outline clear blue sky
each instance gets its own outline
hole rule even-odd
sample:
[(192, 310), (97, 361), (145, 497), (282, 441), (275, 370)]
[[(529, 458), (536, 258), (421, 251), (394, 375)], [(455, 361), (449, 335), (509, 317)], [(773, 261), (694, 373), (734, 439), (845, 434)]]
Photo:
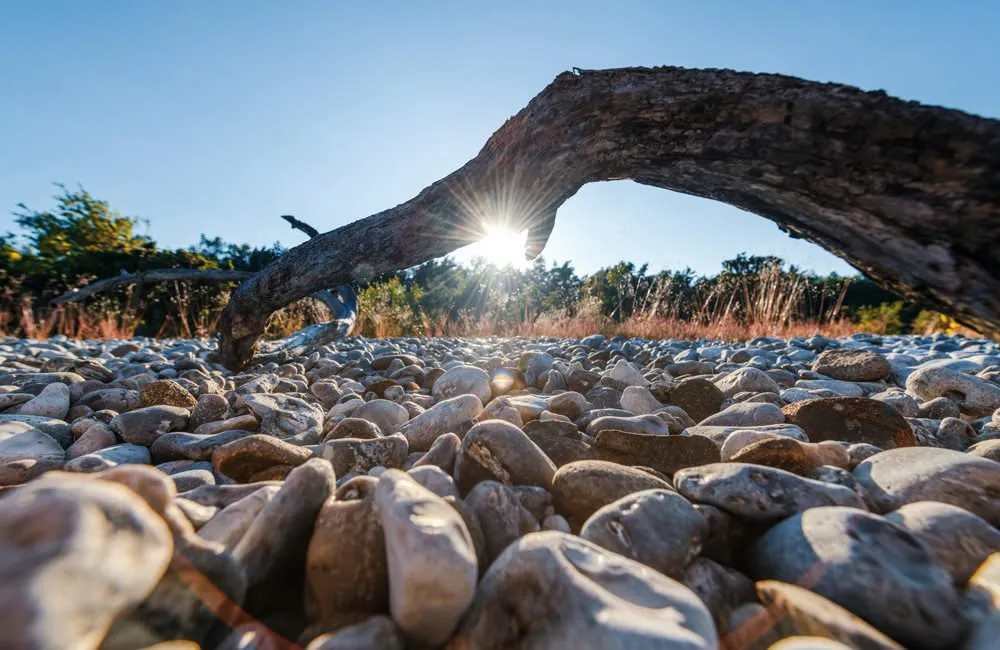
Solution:
[[(202, 233), (236, 242), (298, 244), (302, 238), (277, 216), (291, 212), (325, 231), (404, 201), (474, 156), (490, 134), (560, 72), (569, 69), (665, 64), (785, 73), (823, 81), (837, 81), (997, 118), (1000, 107), (1000, 2), (992, 0), (915, 1), (587, 1), (427, 2), (228, 0), (5, 0), (0, 11), (0, 231), (15, 228), (10, 213), (19, 201), (40, 209), (51, 205), (52, 181), (82, 185), (124, 213), (151, 219), (148, 234), (165, 246), (192, 246)], [(741, 250), (779, 256), (814, 271), (850, 272), (850, 267), (813, 245), (785, 237), (771, 222), (721, 204), (625, 182), (588, 185), (563, 207), (545, 255), (589, 272), (622, 259), (650, 263), (651, 269), (691, 267), (707, 274)]]

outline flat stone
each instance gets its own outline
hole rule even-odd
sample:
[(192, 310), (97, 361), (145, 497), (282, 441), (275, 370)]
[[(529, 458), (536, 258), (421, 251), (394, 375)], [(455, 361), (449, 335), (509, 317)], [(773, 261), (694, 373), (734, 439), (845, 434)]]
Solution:
[(260, 432), (301, 444), (314, 444), (319, 442), (322, 434), (324, 413), (320, 407), (303, 399), (287, 394), (271, 394), (255, 393), (241, 397), (241, 401), (260, 421)]
[(633, 493), (651, 489), (673, 489), (669, 483), (641, 470), (601, 460), (590, 460), (570, 463), (560, 467), (553, 477), (551, 490), (556, 503), (558, 512), (579, 525), (584, 522), (599, 509)]
[(480, 481), (494, 480), (507, 485), (536, 485), (548, 488), (556, 471), (556, 466), (530, 438), (516, 426), (501, 420), (489, 420), (475, 425), (466, 434), (457, 452), (455, 466), (455, 479), (461, 493), (466, 494)]
[(885, 449), (916, 446), (916, 441), (912, 429), (900, 413), (888, 404), (867, 398), (855, 397), (841, 397), (808, 400), (787, 405), (783, 409), (787, 422), (798, 425), (805, 430), (811, 442), (833, 440), (851, 443), (868, 443)]
[(625, 417), (617, 416), (604, 416), (591, 421), (586, 428), (587, 435), (595, 438), (602, 430), (613, 430), (644, 434), (663, 435), (669, 435), (670, 431), (664, 420), (654, 415), (642, 415)]
[(621, 400), (622, 408), (631, 412), (636, 415), (643, 415), (653, 413), (664, 406), (662, 405), (645, 386), (628, 386), (623, 390)]
[(122, 465), (131, 464), (149, 465), (152, 461), (149, 451), (145, 446), (128, 443), (123, 443), (100, 449), (100, 450), (79, 456), (69, 461), (64, 465), (64, 469), (68, 471), (85, 473), (101, 471)]
[(824, 351), (817, 357), (812, 366), (813, 371), (835, 379), (849, 381), (877, 381), (885, 378), (892, 372), (888, 361), (884, 356), (876, 352), (867, 350), (843, 348)]
[(700, 436), (679, 436), (648, 435), (612, 430), (603, 430), (598, 434), (593, 446), (599, 459), (623, 465), (638, 465), (647, 466), (668, 476), (683, 468), (718, 462), (720, 458), (719, 448), (710, 439)]
[(123, 413), (141, 407), (141, 402), (139, 391), (121, 388), (109, 388), (91, 392), (81, 397), (78, 403), (89, 407), (96, 411), (108, 409), (119, 413)]
[(797, 585), (764, 579), (756, 584), (756, 592), (761, 602), (768, 607), (769, 615), (774, 619), (779, 630), (784, 635), (815, 635), (842, 642), (849, 647), (861, 650), (904, 650), (902, 646), (865, 621), (839, 605), (810, 590)]
[(782, 410), (778, 406), (769, 403), (741, 402), (732, 405), (723, 410), (704, 419), (699, 424), (705, 426), (757, 426), (782, 424), (786, 420)]
[(845, 487), (804, 478), (783, 470), (764, 466), (729, 462), (713, 464), (681, 470), (674, 475), (674, 485), (679, 492), (692, 501), (711, 504), (745, 520), (766, 522), (781, 519), (810, 508), (835, 505), (842, 506), (863, 507), (864, 503), (858, 494)]
[(603, 548), (641, 563), (675, 579), (681, 579), (685, 568), (701, 551), (702, 541), (708, 533), (708, 524), (702, 515), (682, 496), (670, 490), (654, 489), (634, 493), (617, 500), (599, 509), (585, 521), (580, 531), (580, 537)]
[(511, 647), (516, 648), (573, 648), (577, 650), (620, 648), (639, 650), (670, 648), (697, 650), (718, 648), (718, 640), (711, 616), (695, 594), (679, 583), (643, 565), (601, 548), (584, 540), (560, 532), (547, 531), (527, 535), (508, 547), (490, 568), (481, 582), (472, 606), (448, 647), (456, 649)]
[(56, 382), (49, 384), (35, 397), (17, 407), (16, 414), (31, 415), (64, 420), (70, 407), (70, 390), (66, 384)]
[(523, 430), (526, 436), (539, 447), (558, 468), (573, 461), (596, 459), (598, 454), (587, 442), (583, 441), (580, 433), (575, 424), (555, 421), (533, 421), (524, 425)]
[(150, 594), (163, 575), (171, 559), (173, 544), (167, 524), (138, 496), (123, 485), (64, 475), (57, 479), (49, 478), (20, 487), (0, 501), (0, 589), (0, 622), (5, 646), (20, 648), (96, 648), (115, 618), (134, 608)]
[(66, 458), (66, 453), (58, 442), (50, 436), (26, 423), (9, 421), (0, 423), (0, 485), (16, 485), (27, 481), (49, 470), (62, 468)]
[(769, 376), (765, 372), (753, 367), (742, 367), (715, 381), (715, 386), (722, 392), (725, 397), (731, 397), (741, 392), (759, 393), (770, 392), (777, 393), (781, 390), (779, 385)]
[(261, 434), (256, 434), (242, 437), (218, 447), (212, 452), (211, 459), (212, 465), (220, 472), (238, 482), (248, 482), (254, 475), (275, 465), (284, 465), (299, 466), (314, 456), (313, 452), (306, 448), (297, 446), (275, 437)]
[(154, 460), (159, 463), (174, 460), (188, 459), (193, 460), (210, 460), (214, 451), (218, 448), (229, 443), (255, 434), (249, 431), (237, 430), (228, 430), (209, 435), (181, 432), (171, 432), (160, 435), (149, 448)]
[(377, 466), (392, 468), (400, 468), (405, 463), (409, 450), (406, 438), (399, 433), (371, 440), (348, 438), (328, 441), (316, 447), (316, 455), (329, 461), (339, 477), (352, 472), (365, 473)]
[(414, 642), (434, 646), (440, 645), (449, 639), (475, 595), (477, 571), (477, 562), (472, 539), (462, 518), (454, 508), (402, 472), (389, 469), (379, 477), (375, 497), (379, 520), (384, 533), (389, 579), (390, 611), (393, 619), (406, 636)]
[(960, 507), (981, 517), (995, 526), (1000, 525), (1000, 463), (951, 450), (925, 447), (886, 450), (863, 461), (853, 471), (854, 476), (863, 489), (868, 506), (873, 512), (886, 513), (916, 501), (937, 501)]
[(400, 631), (390, 617), (382, 615), (368, 617), (365, 621), (339, 629), (335, 632), (318, 636), (307, 646), (306, 650), (405, 650), (405, 640)]
[(384, 535), (375, 506), (375, 492), (378, 479), (366, 476), (359, 476), (344, 483), (331, 498), (325, 502), (317, 518), (308, 548), (306, 566), (305, 609), (310, 620), (332, 621), (343, 612), (363, 612), (378, 613), (388, 611), (389, 603), (388, 570)]
[(151, 446), (161, 434), (182, 429), (187, 425), (189, 416), (188, 409), (172, 406), (150, 406), (117, 415), (111, 422), (110, 426), (122, 440), (128, 443)]
[(964, 626), (960, 598), (947, 571), (934, 560), (927, 548), (905, 529), (876, 515), (852, 508), (836, 507), (816, 507), (791, 517), (773, 527), (759, 539), (752, 552), (751, 568), (756, 578), (808, 584), (810, 589), (866, 620), (879, 630), (907, 647), (923, 649), (950, 648), (961, 638)]
[(246, 413), (222, 420), (206, 422), (194, 429), (193, 433), (197, 435), (213, 435), (227, 431), (234, 430), (238, 430), (254, 432), (258, 430), (259, 426), (259, 422), (256, 416), (251, 413)]

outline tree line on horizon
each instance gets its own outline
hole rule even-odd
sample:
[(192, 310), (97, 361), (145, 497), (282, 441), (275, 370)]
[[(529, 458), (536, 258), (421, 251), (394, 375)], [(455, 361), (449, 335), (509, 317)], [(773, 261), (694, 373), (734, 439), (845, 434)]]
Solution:
[[(904, 301), (863, 276), (819, 275), (788, 266), (779, 257), (743, 254), (723, 262), (717, 275), (703, 276), (690, 269), (651, 272), (648, 265), (623, 261), (590, 274), (579, 274), (569, 261), (548, 263), (541, 257), (526, 269), (499, 269), (480, 259), (464, 265), (445, 257), (355, 286), (360, 311), (355, 332), (369, 336), (571, 334), (588, 329), (655, 336), (679, 332), (696, 336), (703, 330), (666, 327), (668, 323), (709, 327), (725, 323), (728, 329), (704, 329), (704, 335), (727, 335), (755, 326), (760, 330), (815, 326), (818, 332), (832, 325), (889, 333), (954, 328), (954, 322)], [(188, 248), (164, 248), (138, 231), (143, 219), (123, 215), (85, 190), (60, 186), (51, 209), (39, 211), (20, 204), (12, 216), (22, 232), (0, 234), (0, 333), (40, 338), (57, 333), (75, 337), (178, 336), (211, 336), (235, 283), (179, 282), (122, 286), (78, 304), (52, 308), (49, 301), (67, 291), (110, 276), (162, 268), (216, 269), (256, 272), (286, 252), (279, 244), (252, 247), (201, 235), (199, 243)], [(318, 302), (307, 299), (278, 313), (269, 328), (270, 336), (281, 336), (330, 316)]]

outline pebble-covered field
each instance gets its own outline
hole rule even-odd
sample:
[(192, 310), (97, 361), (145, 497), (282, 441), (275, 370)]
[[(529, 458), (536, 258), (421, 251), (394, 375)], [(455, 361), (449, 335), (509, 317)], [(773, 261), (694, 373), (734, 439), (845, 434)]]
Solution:
[(846, 339), (762, 339), (735, 344), (627, 339), (345, 339), (285, 364), (232, 373), (214, 362), (208, 340), (0, 341), (0, 647), (43, 649), (222, 648), (231, 649), (524, 649), (895, 648), (983, 650), (1000, 646), (1000, 349), (993, 342), (963, 338), (856, 335)]

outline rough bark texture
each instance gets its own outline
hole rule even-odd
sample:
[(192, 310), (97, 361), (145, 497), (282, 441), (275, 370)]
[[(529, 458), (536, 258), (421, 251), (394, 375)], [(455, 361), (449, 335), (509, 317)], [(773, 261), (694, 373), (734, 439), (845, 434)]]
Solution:
[(229, 270), (164, 269), (158, 269), (130, 274), (124, 273), (120, 275), (99, 280), (80, 288), (73, 289), (51, 300), (51, 304), (55, 306), (73, 302), (81, 301), (93, 295), (125, 284), (172, 281), (206, 281), (213, 282), (242, 281), (254, 275), (252, 272)]
[(446, 254), (482, 236), (482, 222), (508, 221), (512, 226), (529, 229), (527, 256), (540, 254), (550, 234), (558, 207), (587, 182), (624, 179), (721, 201), (774, 220), (783, 230), (821, 245), (891, 289), (943, 311), (983, 332), (1000, 333), (1000, 261), (995, 250), (1000, 240), (1000, 122), (841, 85), (812, 82), (786, 76), (666, 67), (564, 72), (496, 132), (473, 160), (406, 203), (316, 237), (297, 247), (236, 289), (221, 321), (220, 353), (231, 368), (246, 365), (271, 312), (320, 288), (408, 267)]

